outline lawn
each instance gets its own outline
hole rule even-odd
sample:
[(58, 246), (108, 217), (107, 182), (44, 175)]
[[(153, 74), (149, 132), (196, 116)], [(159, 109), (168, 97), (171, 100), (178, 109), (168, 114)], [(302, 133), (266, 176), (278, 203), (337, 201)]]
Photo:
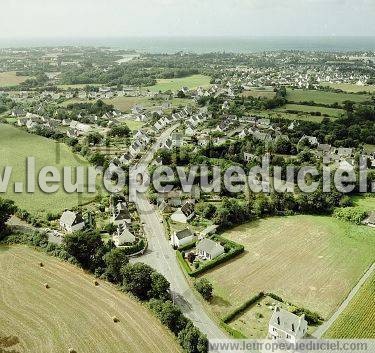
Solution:
[(357, 195), (352, 197), (352, 198), (354, 205), (355, 206), (367, 212), (375, 211), (375, 195), (371, 194), (363, 195)]
[[(308, 121), (320, 123), (323, 119), (325, 117), (321, 116), (313, 116), (309, 114), (301, 112), (297, 114), (288, 113), (285, 111), (279, 110), (276, 110), (267, 112), (263, 111), (257, 112), (257, 115), (262, 116), (268, 118), (272, 117), (273, 118), (278, 118), (290, 120)], [(331, 120), (336, 118), (330, 118)]]
[(19, 193), (13, 192), (13, 182), (25, 182), (26, 169), (26, 157), (31, 156), (36, 157), (36, 173), (44, 166), (55, 166), (61, 171), (64, 166), (87, 166), (89, 163), (77, 155), (73, 154), (68, 146), (36, 135), (30, 134), (18, 128), (8, 125), (0, 124), (0, 172), (3, 173), (4, 166), (12, 166), (13, 170), (7, 192), (1, 196), (15, 201), (17, 205), (35, 215), (37, 214), (44, 215), (49, 212), (56, 213), (89, 201), (95, 197), (95, 194), (68, 194), (63, 191), (62, 184), (58, 193), (50, 194), (44, 194), (36, 185), (35, 194)]
[(304, 113), (310, 113), (319, 112), (323, 115), (328, 115), (328, 116), (337, 118), (343, 115), (346, 112), (342, 109), (330, 108), (317, 106), (313, 106), (294, 104), (287, 104), (282, 107), (275, 110), (275, 111), (279, 111), (284, 112), (289, 110), (290, 111), (298, 111)]
[(131, 108), (135, 105), (139, 104), (145, 107), (150, 107), (153, 105), (159, 105), (154, 102), (153, 102), (146, 97), (129, 97), (123, 96), (125, 97), (117, 97), (110, 99), (106, 99), (103, 101), (107, 104), (113, 104), (115, 108), (123, 112), (130, 112)]
[(358, 339), (375, 339), (375, 273), (367, 281), (352, 300), (347, 307), (325, 334), (325, 338)]
[(252, 222), (235, 228), (223, 235), (229, 239), (245, 246), (245, 253), (228, 263), (222, 265), (205, 275), (213, 284), (216, 295), (211, 306), (212, 310), (221, 317), (240, 305), (250, 298), (262, 291), (275, 293), (284, 299), (294, 304), (317, 312), (325, 318), (329, 317), (340, 304), (368, 267), (375, 260), (375, 230), (368, 227), (349, 224), (330, 217), (301, 215), (286, 217), (275, 217)]
[(30, 77), (24, 76), (18, 76), (17, 77), (16, 72), (12, 71), (13, 72), (6, 72), (0, 73), (0, 87), (6, 87), (19, 85), (21, 83), (27, 80)]
[(123, 122), (128, 126), (130, 130), (135, 131), (139, 130), (144, 124), (145, 123), (134, 120), (127, 119), (122, 121)]
[(339, 89), (345, 92), (353, 93), (364, 92), (374, 93), (375, 91), (375, 85), (368, 85), (362, 86), (354, 84), (340, 83), (341, 84), (327, 83), (322, 83), (322, 86), (325, 86), (330, 87), (335, 89)]
[(335, 103), (342, 104), (344, 101), (349, 100), (355, 102), (360, 102), (372, 99), (370, 95), (357, 94), (351, 93), (338, 93), (322, 91), (312, 90), (307, 90), (297, 89), (293, 90), (288, 88), (287, 93), (287, 100), (290, 102), (308, 102), (312, 101), (318, 104), (331, 104)]
[(198, 87), (208, 87), (210, 84), (210, 77), (203, 75), (194, 75), (182, 78), (168, 79), (158, 79), (156, 85), (145, 87), (152, 92), (166, 91), (170, 90), (173, 91), (177, 91), (183, 87), (187, 87), (190, 89), (194, 89)]
[[(24, 246), (10, 247), (2, 246), (0, 250), (0, 318), (0, 336), (9, 335), (16, 337), (17, 344), (10, 348), (18, 352), (58, 353), (67, 352), (72, 349), (80, 353), (96, 352), (101, 353), (174, 352), (181, 352), (175, 339), (146, 308), (108, 283), (101, 281), (99, 286), (93, 285), (94, 277), (70, 264)], [(112, 320), (115, 315), (120, 321), (116, 323)], [(49, 289), (45, 288), (44, 283), (49, 285)], [(41, 261), (45, 267), (38, 266)]]
[(276, 94), (274, 91), (266, 90), (259, 90), (253, 89), (255, 90), (250, 90), (242, 92), (240, 96), (247, 97), (262, 98), (266, 98), (270, 99), (274, 98)]

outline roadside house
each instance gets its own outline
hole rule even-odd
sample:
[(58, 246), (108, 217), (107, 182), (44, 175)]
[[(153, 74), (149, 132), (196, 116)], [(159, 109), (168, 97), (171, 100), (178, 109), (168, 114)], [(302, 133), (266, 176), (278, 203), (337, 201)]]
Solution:
[(136, 239), (134, 235), (129, 230), (126, 224), (127, 223), (123, 223), (118, 225), (116, 234), (112, 238), (114, 243), (116, 247), (119, 247), (130, 244), (129, 245), (134, 243)]
[(204, 259), (208, 260), (212, 260), (217, 257), (224, 253), (225, 251), (224, 247), (218, 243), (210, 239), (204, 238), (206, 239), (203, 239), (197, 244), (196, 249), (198, 253), (198, 255)]
[(185, 228), (185, 229), (179, 231), (175, 231), (172, 236), (171, 241), (172, 246), (178, 247), (178, 248), (190, 243), (196, 240), (196, 236), (189, 228)]
[(65, 211), (62, 215), (60, 219), (60, 227), (67, 232), (70, 233), (81, 230), (85, 227), (85, 224), (81, 214), (75, 212), (69, 211)]
[(304, 315), (300, 316), (300, 317), (277, 306), (276, 306), (272, 316), (269, 323), (269, 336), (273, 339), (280, 339), (288, 341), (293, 343), (297, 340), (302, 338), (306, 335), (307, 329), (307, 322), (304, 317)]

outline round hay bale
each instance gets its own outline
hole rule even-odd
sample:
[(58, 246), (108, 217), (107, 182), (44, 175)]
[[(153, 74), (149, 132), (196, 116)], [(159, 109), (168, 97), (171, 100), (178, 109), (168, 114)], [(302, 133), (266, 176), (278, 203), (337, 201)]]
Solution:
[(40, 267), (44, 267), (44, 266), (43, 262), (40, 262), (39, 265)]
[(115, 315), (113, 318), (113, 322), (117, 323), (118, 321), (119, 323), (119, 320)]
[(44, 283), (44, 287), (47, 289), (51, 288), (50, 287), (48, 283)]
[(68, 352), (71, 353), (77, 353), (77, 351), (75, 349), (71, 348), (70, 348)]
[(96, 280), (94, 280), (94, 284), (95, 286), (99, 286), (99, 282)]

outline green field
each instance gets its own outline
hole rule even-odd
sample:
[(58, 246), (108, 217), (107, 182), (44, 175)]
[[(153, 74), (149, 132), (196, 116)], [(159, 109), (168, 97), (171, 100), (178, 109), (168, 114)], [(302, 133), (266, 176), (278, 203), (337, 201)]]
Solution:
[[(279, 118), (289, 120), (293, 120), (317, 122), (319, 123), (325, 118), (322, 116), (313, 116), (309, 114), (301, 112), (299, 114), (295, 114), (284, 112), (281, 110), (275, 110), (266, 113), (265, 111), (259, 111), (255, 113), (258, 115), (267, 118)], [(330, 118), (331, 120), (336, 118)]]
[(353, 93), (364, 92), (374, 93), (375, 91), (375, 85), (368, 85), (362, 86), (354, 84), (349, 84), (343, 83), (339, 84), (329, 83), (322, 83), (322, 86), (325, 86), (330, 87), (335, 89), (339, 89), (345, 92)]
[(328, 116), (337, 118), (343, 115), (346, 112), (342, 109), (330, 108), (317, 106), (313, 106), (294, 104), (286, 104), (286, 105), (282, 107), (275, 110), (275, 111), (279, 111), (284, 112), (289, 110), (292, 111), (299, 111), (303, 113), (310, 113), (319, 112), (323, 115), (328, 115)]
[(96, 196), (92, 194), (68, 194), (63, 191), (61, 186), (59, 192), (52, 194), (44, 194), (36, 185), (36, 191), (32, 194), (13, 192), (13, 182), (25, 182), (26, 169), (26, 157), (31, 156), (36, 157), (36, 171), (45, 166), (56, 166), (61, 171), (64, 166), (86, 166), (89, 164), (80, 157), (72, 153), (65, 144), (57, 143), (52, 140), (28, 133), (15, 127), (8, 125), (0, 124), (0, 170), (2, 174), (4, 166), (12, 166), (13, 170), (8, 190), (5, 194), (1, 194), (2, 197), (14, 200), (19, 207), (26, 210), (35, 215), (37, 214), (44, 215), (49, 212), (56, 213), (89, 201)]
[(65, 90), (70, 89), (82, 89), (88, 86), (92, 86), (99, 87), (103, 85), (101, 84), (89, 83), (91, 84), (63, 84), (57, 85), (57, 88)]
[(343, 312), (325, 334), (325, 338), (358, 339), (375, 339), (375, 274), (373, 274), (362, 287)]
[(214, 285), (215, 297), (210, 306), (216, 315), (221, 317), (262, 291), (275, 293), (291, 303), (317, 312), (325, 318), (329, 317), (340, 304), (368, 267), (375, 259), (375, 230), (368, 227), (355, 225), (337, 220), (331, 217), (301, 215), (286, 217), (274, 217), (248, 223), (237, 227), (225, 233), (225, 237), (245, 246), (245, 253), (234, 259), (228, 263), (222, 264), (205, 275)]
[(173, 91), (177, 91), (183, 87), (187, 87), (190, 89), (194, 89), (198, 87), (208, 87), (210, 84), (210, 77), (203, 75), (193, 75), (188, 77), (171, 79), (157, 79), (157, 85), (145, 87), (152, 92), (157, 92), (162, 91), (162, 92), (170, 90)]
[(272, 90), (260, 90), (262, 89), (255, 90), (257, 89), (253, 89), (251, 90), (245, 91), (241, 93), (241, 96), (245, 97), (262, 98), (266, 98), (271, 99), (275, 97), (276, 93)]
[(375, 211), (375, 195), (371, 194), (367, 194), (369, 195), (363, 195), (353, 196), (352, 199), (354, 203), (354, 207), (355, 206), (367, 212)]
[(128, 113), (134, 105), (141, 105), (144, 107), (150, 107), (153, 105), (157, 105), (157, 103), (150, 100), (149, 98), (145, 97), (129, 97), (123, 96), (125, 97), (117, 97), (110, 99), (106, 99), (103, 101), (107, 104), (113, 104), (115, 108), (123, 112), (124, 112)]
[(318, 104), (331, 104), (336, 103), (341, 104), (345, 101), (349, 100), (355, 102), (361, 102), (372, 99), (370, 95), (366, 95), (350, 93), (338, 93), (322, 91), (313, 90), (291, 89), (287, 89), (287, 100), (290, 102), (308, 102), (312, 101)]
[(17, 77), (16, 72), (12, 71), (13, 72), (4, 72), (0, 73), (0, 87), (7, 87), (19, 85), (21, 83), (27, 80), (30, 77), (24, 76), (18, 76)]
[(124, 120), (123, 122), (128, 126), (130, 130), (135, 131), (139, 130), (144, 124), (145, 123), (133, 120)]
[[(78, 353), (136, 353), (140, 352), (177, 353), (181, 351), (175, 338), (148, 310), (138, 302), (108, 283), (99, 280), (99, 286), (94, 286), (94, 278), (75, 266), (24, 246), (4, 247), (0, 248), (0, 336), (12, 336), (14, 344), (1, 352), (34, 353), (67, 353), (71, 349)], [(114, 322), (113, 317), (118, 318), (119, 322)], [(45, 282), (49, 285), (48, 289), (44, 287)], [(41, 261), (45, 267), (39, 266)]]

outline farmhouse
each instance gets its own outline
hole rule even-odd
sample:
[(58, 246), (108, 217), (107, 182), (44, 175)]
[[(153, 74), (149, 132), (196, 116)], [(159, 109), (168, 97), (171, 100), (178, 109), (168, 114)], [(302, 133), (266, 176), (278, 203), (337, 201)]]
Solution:
[(85, 224), (81, 214), (75, 212), (69, 211), (65, 211), (62, 215), (60, 219), (60, 227), (67, 232), (70, 233), (81, 230), (85, 227)]
[(305, 320), (304, 315), (300, 317), (276, 306), (272, 316), (269, 323), (269, 336), (273, 339), (281, 339), (293, 342), (304, 337), (307, 331), (307, 321)]
[(210, 239), (204, 239), (202, 240), (197, 244), (196, 249), (198, 253), (198, 255), (204, 259), (211, 260), (219, 256), (225, 252), (224, 247), (219, 244), (216, 242)]
[(188, 228), (179, 231), (175, 231), (172, 236), (171, 241), (172, 246), (180, 247), (190, 243), (194, 241), (196, 239), (196, 235)]
[(180, 208), (175, 212), (172, 214), (171, 219), (176, 222), (183, 223), (187, 223), (190, 219), (194, 217), (195, 214), (194, 209), (194, 205), (192, 202), (188, 201)]

